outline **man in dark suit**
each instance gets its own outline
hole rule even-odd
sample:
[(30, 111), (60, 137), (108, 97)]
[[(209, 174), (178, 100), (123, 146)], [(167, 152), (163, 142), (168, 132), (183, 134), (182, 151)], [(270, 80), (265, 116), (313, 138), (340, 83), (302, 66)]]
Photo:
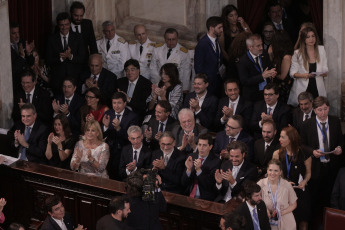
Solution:
[(120, 180), (119, 169), (118, 171), (121, 153), (123, 146), (129, 144), (127, 133), (128, 128), (133, 125), (138, 125), (138, 119), (137, 115), (133, 112), (126, 108), (126, 95), (120, 92), (116, 92), (112, 98), (112, 109), (107, 111), (106, 112), (103, 118), (103, 125), (102, 127), (105, 138), (110, 150), (110, 157), (107, 168), (109, 177), (112, 179)]
[(69, 125), (74, 136), (79, 136), (81, 129), (81, 120), (80, 109), (84, 103), (84, 99), (80, 95), (76, 93), (77, 85), (76, 87), (76, 82), (74, 78), (66, 78), (63, 83), (63, 87), (62, 88), (63, 94), (58, 96), (53, 100), (52, 105), (54, 112), (54, 118), (57, 114), (61, 113), (65, 114), (68, 118), (69, 122)]
[(262, 123), (267, 120), (272, 120), (275, 122), (277, 129), (277, 135), (280, 135), (280, 131), (285, 127), (287, 127), (290, 123), (290, 119), (291, 115), (290, 112), (290, 108), (285, 104), (278, 100), (279, 96), (279, 88), (274, 83), (270, 83), (265, 86), (264, 91), (264, 101), (261, 101), (255, 104), (252, 117), (251, 124), (251, 128), (255, 139), (261, 138), (261, 133)]
[(210, 152), (213, 146), (212, 143), (213, 142), (212, 137), (208, 134), (201, 134), (198, 139), (198, 151), (190, 154), (185, 162), (185, 171), (182, 176), (181, 183), (185, 194), (193, 198), (198, 198), (213, 201), (216, 196), (216, 192), (214, 188), (215, 181), (214, 176), (215, 171), (219, 168), (220, 160), (212, 154)]
[(247, 100), (253, 102), (259, 101), (263, 99), (263, 90), (265, 85), (269, 82), (271, 78), (276, 76), (277, 72), (276, 72), (275, 68), (270, 69), (271, 67), (271, 63), (267, 53), (263, 51), (262, 40), (259, 34), (252, 34), (246, 41), (248, 51), (241, 57), (238, 63), (238, 70), (240, 78), (240, 81), (243, 87), (243, 92), (242, 96)]
[(85, 62), (85, 49), (83, 40), (80, 34), (76, 33), (70, 31), (70, 23), (71, 21), (68, 12), (64, 12), (58, 14), (56, 18), (57, 24), (59, 28), (59, 31), (50, 36), (47, 43), (46, 55), (47, 63), (51, 68), (51, 85), (54, 95), (60, 94), (62, 86), (63, 80), (67, 77), (72, 77), (78, 79), (79, 76), (82, 70), (83, 65)]
[(109, 203), (109, 212), (111, 213), (104, 216), (98, 220), (96, 226), (96, 230), (127, 230), (131, 229), (124, 223), (124, 221), (128, 216), (131, 212), (130, 207), (130, 200), (124, 196), (117, 196), (112, 199)]
[(26, 41), (22, 40), (20, 37), (20, 31), (19, 24), (15, 22), (10, 22), (10, 31), (11, 53), (12, 72), (13, 90), (14, 94), (20, 87), (20, 75), (25, 68), (34, 64), (34, 58), (32, 54), (32, 51), (34, 47), (34, 42), (30, 43), (30, 44)]
[(217, 133), (215, 144), (213, 151), (213, 152), (217, 157), (221, 156), (222, 159), (229, 159), (229, 154), (227, 150), (226, 149), (229, 143), (233, 142), (234, 141), (241, 141), (247, 145), (248, 153), (247, 159), (252, 161), (254, 155), (253, 151), (253, 147), (254, 141), (252, 137), (242, 129), (243, 125), (243, 118), (239, 115), (233, 115), (227, 122), (225, 126), (225, 130)]
[(22, 105), (20, 110), (21, 112), (21, 122), (18, 121), (11, 130), (14, 132), (14, 146), (18, 151), (19, 155), (18, 158), (22, 160), (26, 160), (31, 162), (42, 163), (46, 162), (45, 152), (47, 144), (48, 132), (47, 127), (43, 124), (36, 120), (37, 114), (34, 104), (27, 103)]
[(85, 91), (90, 88), (95, 87), (99, 88), (105, 101), (107, 105), (111, 107), (111, 99), (112, 95), (116, 92), (117, 88), (117, 76), (113, 73), (103, 67), (102, 55), (98, 54), (92, 54), (89, 59), (89, 70), (85, 71), (81, 76), (81, 81), (82, 87), (81, 85), (82, 91), (81, 89), (82, 94), (85, 94)]
[(340, 169), (336, 178), (334, 186), (332, 191), (331, 198), (331, 207), (337, 209), (339, 209), (345, 211), (345, 169), (344, 167)]
[(22, 86), (14, 96), (14, 102), (12, 114), (12, 118), (14, 122), (21, 121), (20, 110), (23, 104), (28, 103), (32, 103), (35, 107), (38, 112), (39, 110), (38, 119), (50, 128), (51, 125), (53, 112), (51, 104), (51, 98), (49, 92), (37, 85), (37, 80), (35, 74), (30, 70), (25, 70), (20, 74), (21, 84)]
[(181, 177), (183, 173), (184, 169), (185, 155), (180, 152), (175, 146), (176, 144), (175, 139), (171, 132), (167, 131), (162, 134), (159, 140), (160, 149), (155, 150), (152, 154), (152, 165), (153, 169), (157, 169), (160, 176), (162, 180), (161, 189), (166, 191), (180, 194), (182, 193), (181, 182)]
[(241, 115), (244, 120), (244, 130), (249, 131), (250, 121), (251, 119), (253, 106), (251, 102), (245, 100), (244, 97), (240, 96), (239, 81), (236, 79), (227, 79), (224, 84), (224, 88), (226, 96), (220, 99), (216, 116), (215, 120), (215, 124), (219, 129), (223, 129), (225, 124), (231, 116), (235, 115)]
[(66, 212), (60, 198), (56, 195), (52, 196), (51, 196), (46, 199), (44, 205), (48, 215), (40, 228), (42, 230), (58, 230), (62, 229), (73, 230), (84, 230), (83, 226), (78, 224), (78, 226), (76, 226), (74, 221), (70, 214)]
[(127, 178), (127, 176), (136, 171), (142, 169), (146, 169), (150, 168), (151, 162), (151, 151), (145, 146), (144, 146), (142, 142), (143, 138), (142, 129), (138, 126), (130, 126), (127, 132), (128, 139), (132, 144), (123, 147), (121, 154), (119, 170), (120, 176), (123, 180)]
[[(319, 96), (313, 100), (313, 107), (316, 117), (308, 120), (302, 124), (301, 135), (302, 143), (309, 147), (311, 153), (313, 153), (312, 158), (312, 170), (310, 184), (312, 195), (312, 202), (313, 210), (315, 215), (321, 215), (323, 208), (330, 205), (330, 197), (334, 182), (340, 167), (344, 165), (343, 155), (341, 157), (344, 140), (342, 132), (339, 118), (329, 115), (329, 103), (326, 97)], [(334, 152), (330, 154), (324, 154), (324, 152), (329, 152)]]
[(259, 139), (255, 141), (254, 148), (254, 164), (257, 166), (259, 179), (260, 178), (262, 178), (266, 176), (268, 162), (272, 159), (273, 153), (276, 150), (280, 148), (280, 144), (278, 139), (276, 135), (276, 127), (274, 121), (270, 120), (267, 120), (263, 122), (262, 127), (262, 138)]
[(70, 13), (72, 22), (71, 23), (71, 31), (81, 34), (82, 37), (84, 42), (85, 50), (85, 64), (87, 63), (89, 55), (92, 54), (98, 53), (93, 25), (92, 21), (84, 18), (85, 11), (85, 7), (83, 3), (79, 1), (75, 1), (71, 4), (70, 9)]
[(152, 151), (158, 149), (159, 147), (159, 140), (163, 132), (168, 131), (172, 131), (173, 128), (176, 122), (176, 120), (170, 116), (170, 115), (172, 108), (169, 102), (164, 100), (159, 100), (155, 108), (155, 116), (150, 116), (150, 120), (146, 123), (144, 120), (144, 124), (142, 127), (144, 131), (144, 135), (145, 137), (144, 141), (144, 145), (148, 146)]
[(206, 35), (200, 39), (195, 49), (194, 62), (195, 74), (204, 73), (208, 76), (208, 81), (209, 83), (208, 88), (208, 92), (213, 95), (220, 97), (221, 93), (222, 81), (221, 74), (226, 70), (222, 62), (222, 55), (219, 43), (218, 38), (223, 32), (223, 21), (221, 17), (214, 16), (207, 19), (206, 26), (208, 31)]
[(301, 130), (300, 131), (303, 122), (306, 120), (310, 119), (310, 118), (315, 116), (315, 114), (312, 107), (313, 97), (311, 93), (305, 91), (305, 92), (300, 93), (298, 96), (299, 107), (294, 109), (293, 114), (292, 113), (293, 119), (292, 124), (296, 129), (296, 130), (300, 132)]
[(178, 149), (183, 152), (187, 155), (195, 151), (197, 147), (196, 145), (199, 135), (206, 133), (207, 133), (207, 129), (198, 124), (195, 124), (195, 120), (193, 111), (189, 109), (185, 108), (178, 113), (179, 124), (176, 124), (172, 131), (176, 141), (176, 146), (178, 146)]
[(138, 61), (134, 59), (130, 59), (125, 63), (124, 68), (126, 73), (126, 77), (118, 79), (118, 87), (120, 91), (124, 92), (127, 96), (127, 105), (132, 108), (133, 111), (139, 115), (139, 121), (142, 121), (146, 112), (147, 105), (146, 100), (151, 94), (152, 90), (151, 88), (152, 84), (149, 80), (144, 77), (140, 75), (140, 66)]
[(190, 108), (194, 112), (195, 116), (196, 122), (202, 126), (210, 130), (214, 130), (213, 121), (212, 117), (215, 117), (218, 103), (218, 98), (211, 94), (207, 89), (208, 85), (208, 78), (206, 74), (200, 73), (195, 76), (194, 81), (194, 91), (187, 94), (184, 100), (183, 108)]
[(215, 186), (218, 191), (218, 195), (215, 201), (220, 202), (226, 202), (235, 197), (239, 195), (243, 188), (244, 183), (247, 181), (257, 181), (257, 170), (255, 166), (247, 160), (246, 161), (245, 156), (248, 152), (247, 147), (243, 142), (239, 141), (233, 141), (227, 146), (227, 150), (230, 156), (230, 159), (223, 162), (220, 170), (216, 170), (214, 176), (216, 181)]
[(236, 208), (235, 212), (240, 215), (245, 217), (246, 221), (246, 226), (245, 230), (254, 230), (258, 229), (267, 230), (271, 229), (267, 212), (266, 204), (262, 201), (261, 192), (261, 187), (253, 181), (249, 181), (245, 183), (244, 187), (245, 201)]

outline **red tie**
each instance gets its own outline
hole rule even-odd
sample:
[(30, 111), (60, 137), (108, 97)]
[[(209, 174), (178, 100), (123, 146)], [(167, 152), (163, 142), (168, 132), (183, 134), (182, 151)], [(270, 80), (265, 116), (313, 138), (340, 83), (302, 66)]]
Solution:
[[(198, 184), (198, 180), (196, 178), (194, 181), (194, 185), (192, 190), (190, 194), (190, 197), (195, 198), (195, 196)], [(202, 163), (204, 159), (205, 158), (200, 158), (201, 162)]]

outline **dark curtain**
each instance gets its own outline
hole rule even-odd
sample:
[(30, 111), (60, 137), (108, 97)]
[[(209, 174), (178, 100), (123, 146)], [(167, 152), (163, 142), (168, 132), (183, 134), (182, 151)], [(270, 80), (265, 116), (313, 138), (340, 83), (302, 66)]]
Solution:
[(323, 35), (323, 0), (308, 0), (309, 6), (310, 8), (313, 21), (321, 41), (322, 41)]
[(258, 31), (261, 21), (262, 23), (262, 18), (264, 13), (267, 1), (268, 0), (238, 0), (237, 2), (238, 12), (239, 10), (239, 15), (243, 17), (248, 24), (252, 32), (257, 31)]
[(35, 46), (39, 51), (40, 54), (44, 56), (45, 50), (45, 44), (47, 37), (51, 34), (52, 28), (52, 0), (8, 0), (9, 10), (9, 20), (20, 23), (20, 28), (21, 38), (30, 42), (34, 40)]

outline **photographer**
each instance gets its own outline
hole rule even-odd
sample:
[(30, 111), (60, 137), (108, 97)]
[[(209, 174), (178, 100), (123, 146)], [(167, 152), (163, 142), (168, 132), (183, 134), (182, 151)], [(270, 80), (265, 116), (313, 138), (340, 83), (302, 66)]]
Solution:
[(135, 230), (160, 230), (162, 229), (161, 225), (159, 221), (159, 212), (164, 212), (166, 209), (166, 204), (165, 199), (162, 194), (159, 186), (162, 182), (160, 177), (155, 170), (140, 170), (142, 171), (137, 171), (129, 175), (127, 179), (126, 189), (126, 193), (130, 199), (130, 203), (131, 213), (127, 219), (127, 225), (131, 227)]

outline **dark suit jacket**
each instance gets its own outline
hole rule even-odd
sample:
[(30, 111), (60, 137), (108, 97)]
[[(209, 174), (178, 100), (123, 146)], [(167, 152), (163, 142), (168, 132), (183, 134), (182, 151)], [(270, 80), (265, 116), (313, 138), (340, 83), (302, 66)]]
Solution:
[[(132, 145), (127, 145), (122, 148), (119, 170), (121, 178), (123, 179), (127, 178), (126, 169), (126, 165), (131, 162), (133, 161), (133, 150)], [(147, 147), (143, 145), (139, 155), (139, 158), (137, 164), (137, 170), (138, 170), (142, 169), (140, 168), (149, 169), (151, 165), (151, 156), (152, 156), (151, 152)]]
[[(243, 125), (244, 130), (249, 131), (251, 117), (252, 115), (253, 106), (251, 102), (245, 100), (241, 95), (235, 112), (236, 115), (240, 115), (243, 117), (244, 121), (244, 127)], [(216, 116), (214, 125), (215, 124), (219, 130), (224, 128), (224, 124), (223, 123), (222, 125), (220, 120), (223, 116), (223, 114), (222, 110), (224, 106), (229, 106), (229, 99), (227, 96), (220, 99)]]
[[(238, 70), (240, 78), (241, 85), (243, 86), (243, 90), (242, 94), (245, 99), (249, 101), (255, 102), (263, 99), (263, 90), (259, 92), (259, 84), (263, 82), (264, 80), (260, 71), (259, 72), (255, 65), (248, 56), (248, 53), (245, 53), (240, 59), (238, 63)], [(262, 67), (264, 71), (268, 66), (269, 70), (271, 67), (271, 63), (267, 53), (265, 52), (261, 55), (262, 63)]]
[[(84, 102), (84, 98), (79, 95), (80, 94), (75, 93), (73, 97), (72, 101), (70, 101), (69, 108), (68, 107), (69, 113), (68, 117), (69, 123), (69, 125), (74, 136), (79, 136), (81, 129), (81, 121), (80, 108), (83, 106)], [(61, 104), (66, 104), (65, 97), (64, 95), (61, 95), (56, 98), (56, 100)]]
[[(235, 179), (236, 180), (236, 184), (233, 189), (232, 187), (231, 193), (232, 197), (238, 196), (241, 191), (243, 190), (243, 186), (246, 180), (255, 181), (257, 181), (257, 170), (255, 166), (247, 160), (245, 159)], [(227, 192), (229, 187), (229, 182), (225, 180), (222, 181), (222, 186), (219, 190), (216, 188), (218, 191), (218, 196), (215, 201), (220, 202), (218, 201), (224, 200), (223, 199)], [(233, 166), (230, 160), (227, 160), (222, 162), (221, 168), (225, 173), (229, 168), (232, 172)], [(214, 183), (214, 188), (216, 184), (217, 183)]]
[(341, 168), (336, 178), (336, 179), (331, 196), (331, 207), (334, 208), (338, 209), (343, 210), (345, 211), (345, 168)]
[[(260, 227), (260, 229), (265, 230), (270, 230), (271, 228), (269, 222), (268, 214), (267, 213), (267, 209), (265, 204), (262, 200), (257, 206), (257, 211)], [(254, 230), (254, 227), (251, 213), (246, 202), (244, 202), (238, 206), (235, 211), (235, 212), (241, 216), (245, 217), (246, 221), (246, 226), (245, 230)]]
[[(224, 148), (225, 150), (230, 141), (229, 136), (227, 136), (225, 131), (220, 131), (222, 132), (218, 132), (216, 137), (214, 146), (213, 151), (213, 152), (218, 158), (220, 155), (220, 153)], [(253, 151), (254, 140), (249, 134), (242, 130), (239, 135), (237, 139), (237, 141), (241, 141), (245, 143), (247, 145), (248, 149), (248, 154), (247, 158), (248, 160), (252, 160), (254, 154)]]
[[(182, 145), (182, 140), (184, 135), (184, 131), (179, 124), (176, 124), (172, 131), (176, 141), (176, 146), (178, 147)], [(197, 138), (198, 140), (199, 135), (206, 133), (207, 133), (207, 129), (198, 124), (195, 124), (195, 126), (193, 130), (195, 143), (197, 143)], [(192, 153), (193, 151), (189, 145), (188, 143), (185, 150), (182, 151), (187, 154)]]
[[(113, 95), (117, 90), (117, 77), (115, 74), (104, 68), (103, 67), (100, 73), (97, 83), (98, 88), (99, 88), (106, 103), (111, 109), (112, 106), (112, 99), (111, 99)], [(81, 85), (85, 83), (86, 79), (90, 78), (91, 74), (90, 70), (86, 70), (81, 76)]]
[[(88, 19), (83, 19), (81, 23), (81, 35), (83, 39), (85, 48), (85, 63), (87, 63), (89, 55), (89, 54), (93, 54), (98, 53), (98, 51), (96, 43), (95, 35), (93, 27), (92, 21)], [(72, 31), (72, 30), (73, 29), (69, 30)]]
[[(50, 215), (48, 215), (40, 228), (40, 230), (61, 230), (61, 229), (57, 223), (52, 218)], [(73, 218), (71, 217), (69, 213), (66, 212), (64, 217), (63, 220), (68, 230), (73, 230), (77, 227), (74, 222)]]
[(263, 138), (259, 138), (261, 139), (256, 140), (254, 146), (254, 165), (255, 163), (258, 168), (259, 172), (259, 178), (263, 178), (265, 175), (267, 171), (267, 166), (268, 162), (272, 159), (273, 153), (274, 151), (279, 149), (280, 148), (280, 144), (278, 138), (274, 138), (270, 145), (265, 152), (265, 142)]
[[(200, 120), (200, 124), (204, 127), (210, 130), (214, 130), (213, 121), (212, 117), (213, 119), (215, 116), (218, 103), (218, 98), (207, 92), (205, 98), (201, 107), (201, 111), (197, 114), (195, 114), (195, 118), (197, 118)], [(184, 100), (184, 104), (183, 107), (186, 108), (190, 108), (189, 102), (191, 98), (196, 98), (196, 92), (192, 92), (187, 94)]]
[[(47, 127), (43, 124), (40, 121), (36, 120), (33, 127), (31, 131), (31, 133), (27, 142), (29, 144), (29, 148), (26, 150), (26, 154), (28, 161), (38, 163), (46, 163), (45, 150), (46, 152), (48, 134), (49, 134)], [(21, 122), (17, 122), (11, 129), (13, 132), (9, 132), (10, 135), (14, 135), (13, 134), (14, 131), (19, 130), (23, 135), (25, 131), (25, 125)], [(21, 148), (23, 148), (19, 145), (17, 149), (18, 154), (20, 149)], [(11, 136), (12, 140), (14, 140), (14, 136)], [(12, 145), (14, 145), (14, 141), (13, 141)]]
[[(159, 121), (156, 120), (155, 116), (151, 116), (150, 120), (145, 124), (143, 126), (143, 131), (149, 127), (152, 129), (152, 138), (150, 142), (147, 142), (145, 137), (144, 139), (144, 145), (148, 146), (152, 151), (158, 149), (159, 149), (159, 141), (158, 141), (154, 138), (157, 133), (158, 133), (159, 125)], [(169, 115), (166, 126), (164, 130), (165, 131), (172, 131), (176, 123), (176, 120), (170, 116)]]
[[(292, 113), (292, 126), (296, 128), (296, 130), (300, 132), (300, 131), (303, 121), (304, 114), (299, 107), (297, 108), (295, 108)], [(315, 114), (313, 110), (311, 116), (311, 117), (315, 117)]]
[[(198, 177), (197, 175), (194, 166), (189, 177), (188, 176), (185, 169), (182, 176), (181, 183), (184, 190), (184, 194), (189, 196), (194, 186), (194, 181), (196, 180), (199, 187), (200, 195), (200, 199), (208, 200), (213, 201), (216, 196), (216, 190), (214, 189), (215, 179), (214, 177), (216, 169), (218, 169), (220, 165), (220, 159), (216, 157), (212, 154), (209, 154), (205, 161), (203, 163), (201, 169), (202, 171)], [(193, 153), (188, 156), (192, 156), (193, 160), (198, 159), (198, 151)]]
[[(302, 124), (301, 135), (302, 143), (309, 147), (309, 149), (312, 153), (313, 150), (319, 149), (318, 128), (316, 122), (316, 116), (315, 118), (309, 119)], [(344, 150), (344, 138), (342, 133), (340, 121), (337, 117), (329, 115), (328, 117), (329, 129), (328, 127), (329, 133), (329, 147), (332, 152), (337, 146), (341, 146)], [(339, 156), (330, 153), (330, 162), (327, 164), (330, 164), (330, 168), (334, 177), (331, 179), (334, 179), (339, 169), (343, 164), (341, 155)], [(312, 179), (316, 180), (319, 178), (320, 174), (321, 163), (319, 158), (315, 158), (312, 154)]]
[[(42, 88), (36, 84), (35, 88), (34, 93), (35, 94), (31, 95), (32, 99), (32, 103), (35, 107), (37, 112), (38, 119), (43, 122), (46, 126), (50, 127), (51, 125), (53, 115), (52, 102), (49, 92)], [(18, 104), (20, 100), (20, 98), (25, 102), (26, 98), (26, 94), (23, 89), (20, 89), (16, 95), (14, 95), (14, 102), (12, 114), (12, 119), (13, 117), (14, 122), (16, 122), (21, 120), (21, 116), (20, 109)]]
[[(277, 129), (277, 136), (279, 136), (280, 132), (283, 128), (288, 126), (291, 122), (290, 123), (291, 118), (290, 109), (287, 105), (278, 100), (278, 102), (274, 110), (272, 117), (276, 125)], [(260, 101), (255, 104), (252, 116), (251, 123), (251, 128), (254, 134), (254, 138), (257, 139), (262, 138), (261, 129), (258, 122), (262, 120), (261, 115), (263, 113), (267, 113), (267, 107), (265, 101)]]
[(219, 49), (220, 55), (220, 59), (218, 54), (216, 53), (212, 45), (211, 39), (206, 35), (200, 39), (195, 49), (194, 62), (195, 73), (205, 73), (208, 77), (209, 84), (208, 88), (208, 92), (209, 92), (213, 95), (220, 95), (220, 90), (222, 90), (222, 80), (218, 73), (219, 72), (219, 68), (222, 64), (222, 56), (221, 49)]
[(63, 47), (59, 31), (56, 33), (51, 35), (48, 40), (47, 43), (46, 55), (47, 63), (51, 68), (51, 86), (55, 95), (60, 92), (62, 87), (63, 80), (67, 77), (72, 77), (78, 80), (80, 74), (85, 60), (85, 49), (83, 40), (81, 35), (73, 32), (69, 32), (68, 41), (68, 45), (70, 48), (73, 55), (72, 60), (65, 59), (62, 63), (60, 59), (60, 55), (63, 51)]
[[(151, 88), (152, 84), (151, 81), (140, 75), (134, 90), (133, 93), (131, 100), (127, 105), (131, 107), (135, 113), (137, 113), (139, 117), (139, 121), (142, 121), (146, 112), (147, 105), (146, 102), (147, 98), (151, 95), (152, 90)], [(127, 93), (129, 82), (127, 78), (125, 77), (126, 78), (122, 78), (118, 79), (118, 88), (122, 91), (126, 93)]]
[[(182, 176), (185, 164), (185, 155), (176, 148), (175, 148), (164, 170), (159, 170), (158, 173), (161, 176), (162, 180), (161, 189), (170, 192), (181, 194), (182, 190), (181, 185), (181, 176)], [(162, 157), (164, 160), (164, 155), (162, 151), (160, 149), (155, 151), (152, 154), (152, 158), (151, 162)]]

